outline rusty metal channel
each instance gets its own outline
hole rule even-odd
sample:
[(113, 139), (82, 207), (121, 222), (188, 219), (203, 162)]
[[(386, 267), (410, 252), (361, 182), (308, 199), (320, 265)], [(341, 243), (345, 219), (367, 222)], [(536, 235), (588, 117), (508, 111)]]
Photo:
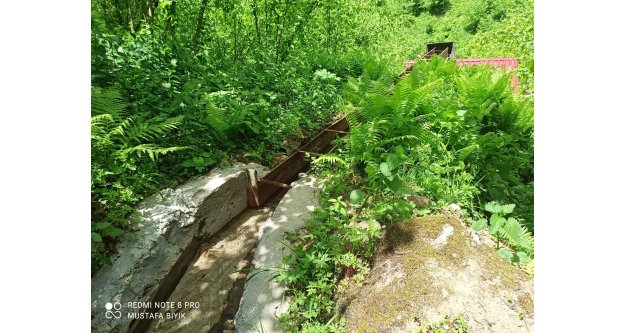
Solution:
[(413, 71), (414, 66), (417, 61), (422, 60), (428, 60), (434, 55), (439, 54), (445, 58), (449, 57), (449, 52), (448, 48), (443, 49), (442, 51), (434, 48), (430, 50), (417, 57), (417, 59), (413, 61), (407, 62), (408, 67), (392, 82), (390, 87), (393, 88), (400, 79), (409, 74)]
[[(279, 199), (291, 188), (290, 183), (298, 178), (298, 174), (309, 170), (310, 166), (309, 155), (319, 155), (331, 152), (334, 148), (333, 141), (338, 137), (345, 136), (349, 131), (349, 125), (345, 116), (323, 130), (316, 136), (306, 144), (269, 172), (266, 176), (259, 178), (255, 172), (251, 169), (249, 175), (250, 181), (248, 188), (248, 206), (251, 208), (259, 208), (269, 202)], [(438, 54), (446, 58), (449, 57), (449, 49), (445, 48), (441, 50), (434, 48), (422, 54), (417, 60), (429, 60), (433, 55)], [(392, 82), (391, 88), (395, 85), (398, 80), (407, 75), (413, 70), (414, 62)]]
[(273, 169), (264, 177), (258, 178), (255, 172), (250, 171), (250, 183), (248, 187), (248, 206), (251, 208), (260, 208), (271, 199), (282, 196), (290, 187), (290, 183), (297, 179), (299, 173), (309, 170), (310, 166), (310, 161), (308, 155), (318, 155), (330, 152), (335, 148), (332, 143), (337, 137), (346, 135), (349, 130), (349, 125), (345, 116), (323, 130), (307, 143), (299, 148), (295, 153), (291, 154), (288, 158)]

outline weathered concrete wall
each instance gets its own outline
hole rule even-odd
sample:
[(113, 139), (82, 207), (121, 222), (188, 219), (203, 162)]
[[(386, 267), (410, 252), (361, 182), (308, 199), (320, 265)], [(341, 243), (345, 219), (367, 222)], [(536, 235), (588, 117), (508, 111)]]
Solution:
[(253, 263), (254, 269), (252, 273), (253, 277), (246, 282), (245, 289), (235, 321), (236, 331), (241, 333), (272, 332), (282, 332), (282, 328), (278, 321), (278, 317), (287, 310), (287, 304), (283, 302), (285, 287), (272, 279), (278, 267), (283, 267), (282, 258), (288, 254), (288, 249), (283, 243), (285, 233), (294, 231), (302, 227), (306, 221), (310, 219), (311, 213), (319, 203), (319, 194), (321, 190), (321, 184), (312, 177), (306, 176), (291, 184), (293, 186), (277, 206), (273, 217), (267, 220), (261, 228), (261, 234), (259, 244), (256, 251)]
[[(233, 218), (247, 208), (246, 190), (247, 180), (246, 170), (250, 168), (256, 169), (260, 175), (266, 174), (267, 170), (256, 164), (239, 164), (223, 170), (214, 170), (209, 174), (184, 184), (174, 189), (167, 189), (144, 200), (138, 207), (136, 213), (140, 220), (135, 240), (125, 240), (120, 244), (118, 254), (112, 258), (112, 265), (101, 270), (92, 279), (92, 332), (139, 332), (147, 328), (148, 321), (138, 321), (128, 317), (129, 313), (141, 312), (140, 310), (128, 308), (128, 302), (142, 302), (165, 301), (194, 257), (202, 240), (218, 231)], [(105, 306), (109, 303), (115, 306), (108, 315)], [(117, 309), (117, 302), (122, 306)]]
[[(218, 323), (226, 303), (227, 296), (235, 281), (239, 271), (242, 267), (237, 266), (257, 244), (259, 227), (271, 214), (270, 210), (250, 210), (244, 212), (234, 221), (216, 235), (201, 253), (196, 261), (190, 266), (168, 301), (173, 302), (196, 303), (200, 306), (196, 308), (187, 307), (162, 310), (163, 318), (153, 322), (150, 332), (209, 332), (214, 325)], [(183, 314), (178, 316), (168, 315), (173, 313)]]

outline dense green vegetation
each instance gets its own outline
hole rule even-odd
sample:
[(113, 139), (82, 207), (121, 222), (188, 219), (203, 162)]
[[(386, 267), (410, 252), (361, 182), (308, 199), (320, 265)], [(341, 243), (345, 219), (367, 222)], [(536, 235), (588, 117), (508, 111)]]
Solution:
[[(443, 210), (453, 202), (463, 208), (469, 220), (475, 219), (474, 228), (478, 230), (488, 225), (498, 244), (498, 253), (509, 262), (524, 264), (533, 259), (533, 237), (529, 231), (533, 228), (533, 108), (530, 100), (512, 93), (509, 77), (488, 67), (460, 68), (453, 63), (437, 57), (427, 62), (417, 62), (412, 73), (400, 80), (391, 91), (387, 80), (376, 80), (366, 73), (358, 79), (350, 78), (345, 86), (346, 108), (349, 112), (350, 135), (341, 140), (335, 154), (323, 156), (315, 160), (318, 172), (327, 178), (321, 207), (306, 225), (306, 232), (294, 238), (294, 251), (285, 261), (288, 267), (278, 277), (290, 287), (292, 304), (283, 320), (292, 331), (322, 331), (339, 328), (338, 323), (327, 325), (336, 315), (335, 298), (340, 281), (347, 277), (359, 282), (367, 275), (375, 244), (384, 226), (413, 216)], [(429, 197), (429, 206), (417, 208), (416, 195)], [(517, 204), (500, 205), (495, 201)], [(514, 217), (505, 218), (514, 211)], [(357, 226), (364, 223), (369, 227)]]
[[(293, 237), (303, 243), (286, 262), (292, 269), (279, 275), (288, 285), (296, 305), (283, 320), (293, 330), (329, 331), (341, 327), (333, 308), (337, 284), (347, 271), (357, 280), (365, 277), (379, 230), (356, 228), (350, 222), (376, 221), (384, 225), (456, 202), (476, 221), (500, 221), (484, 208), (487, 202), (515, 203), (514, 214), (523, 236), (533, 231), (533, 102), (511, 94), (508, 77), (485, 68), (460, 69), (439, 59), (416, 66), (415, 72), (399, 82), (392, 95), (387, 89), (391, 80), (404, 69), (401, 62), (423, 52), (427, 42), (455, 41), (458, 57), (518, 57), (522, 93), (533, 93), (533, 1), (435, 0), (320, 1), (252, 0), (243, 1), (131, 0), (92, 0), (92, 219), (92, 272), (107, 264), (116, 242), (133, 229), (128, 214), (143, 197), (231, 161), (257, 161), (269, 166), (277, 156), (286, 154), (286, 142), (309, 136), (340, 112), (349, 113), (352, 134), (345, 139), (336, 154), (316, 161), (319, 173), (332, 164), (334, 172), (323, 195), (323, 206), (309, 223), (307, 234)], [(500, 238), (516, 253), (522, 252), (530, 258), (534, 255), (503, 233)], [(408, 196), (417, 194), (431, 198), (431, 206), (418, 210)], [(509, 260), (526, 259), (514, 254)]]
[(116, 241), (133, 227), (127, 217), (137, 202), (149, 194), (203, 172), (212, 167), (234, 160), (251, 160), (270, 164), (275, 155), (284, 154), (283, 140), (289, 137), (304, 137), (331, 121), (339, 103), (341, 78), (359, 73), (367, 55), (345, 46), (346, 30), (355, 19), (348, 14), (357, 4), (303, 2), (296, 5), (284, 1), (245, 2), (242, 6), (231, 1), (221, 2), (162, 1), (156, 2), (128, 1), (126, 6), (110, 1), (93, 1), (92, 21), (92, 269), (96, 270), (107, 262)]

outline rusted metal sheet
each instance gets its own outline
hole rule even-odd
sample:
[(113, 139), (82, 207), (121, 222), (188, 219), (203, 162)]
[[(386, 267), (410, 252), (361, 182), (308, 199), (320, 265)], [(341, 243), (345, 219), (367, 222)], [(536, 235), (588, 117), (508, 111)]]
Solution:
[(349, 124), (346, 116), (345, 116), (340, 119), (328, 127), (327, 129), (331, 130), (342, 131), (348, 131), (349, 129)]
[[(489, 64), (496, 68), (504, 68), (510, 70), (514, 69), (518, 67), (518, 60), (515, 58), (470, 58), (466, 59), (456, 59), (456, 64), (459, 66), (473, 66), (479, 64)], [(515, 75), (512, 79), (512, 85), (514, 92), (518, 92), (519, 78)]]
[[(254, 208), (259, 208), (273, 197), (281, 195), (290, 187), (290, 183), (297, 179), (299, 173), (306, 171), (310, 168), (310, 159), (305, 155), (317, 155), (321, 153), (328, 153), (334, 149), (332, 142), (339, 136), (343, 136), (348, 133), (349, 127), (346, 117), (343, 117), (325, 129), (281, 163), (269, 172), (266, 176), (259, 179), (250, 179), (250, 185), (248, 188), (248, 206)], [(255, 177), (255, 175), (250, 175), (250, 177)]]
[[(262, 179), (265, 179), (284, 184), (288, 184), (297, 179), (298, 173), (308, 168), (310, 163), (305, 157), (304, 153), (297, 151), (281, 163)], [(262, 205), (282, 188), (273, 184), (259, 180), (257, 187), (258, 207), (262, 206)]]
[(427, 44), (426, 50), (427, 52), (428, 53), (432, 51), (435, 53), (433, 54), (438, 54), (444, 57), (445, 58), (455, 58), (455, 50), (454, 43), (452, 42), (444, 42), (440, 43), (433, 43)]
[(315, 153), (319, 152), (323, 152), (323, 149), (331, 143), (337, 137), (338, 133), (324, 130), (312, 140), (308, 143), (300, 148), (300, 151)]
[(253, 169), (248, 169), (248, 184), (247, 189), (248, 207), (253, 207), (258, 208), (260, 207), (260, 203), (258, 195), (258, 180), (257, 171)]
[(259, 181), (262, 183), (267, 183), (271, 185), (288, 189), (292, 188), (292, 186), (290, 185), (277, 182), (263, 178), (262, 177)]
[(436, 53), (445, 59), (449, 58), (449, 50), (448, 48), (444, 48), (440, 53)]
[(518, 67), (518, 62), (516, 58), (468, 58), (466, 59), (455, 59), (456, 63), (460, 66), (466, 65), (471, 66), (478, 64), (482, 64), (486, 63), (490, 64), (494, 67), (503, 67), (507, 69), (513, 69)]
[(406, 64), (406, 69), (396, 78), (392, 81), (390, 88), (393, 88), (400, 79), (407, 75), (411, 73), (414, 67), (414, 64), (419, 60), (426, 60), (430, 59), (433, 55), (437, 54), (437, 50), (435, 49), (431, 49), (419, 56), (418, 56), (416, 60), (408, 60), (404, 61), (405, 66)]
[[(518, 68), (518, 60), (515, 58), (468, 58), (466, 59), (455, 59), (456, 64), (459, 66), (472, 66), (480, 64), (489, 64), (496, 68), (504, 68), (509, 70)], [(415, 63), (421, 59), (426, 60), (430, 59), (433, 55), (438, 54), (444, 57), (448, 54), (448, 49), (439, 50), (435, 48), (431, 48), (428, 52), (424, 53), (421, 57), (415, 60), (407, 60), (403, 62), (407, 67), (403, 73), (399, 75), (397, 79), (395, 79), (391, 85), (391, 88), (395, 86), (398, 80), (412, 72)], [(512, 79), (512, 87), (514, 92), (518, 92), (520, 79), (515, 75)]]

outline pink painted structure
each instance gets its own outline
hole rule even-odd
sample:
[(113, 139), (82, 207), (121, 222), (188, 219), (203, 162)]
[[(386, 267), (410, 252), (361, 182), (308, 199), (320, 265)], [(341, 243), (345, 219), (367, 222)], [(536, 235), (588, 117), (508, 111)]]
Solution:
[[(509, 70), (514, 69), (518, 67), (518, 62), (516, 58), (471, 58), (467, 59), (455, 59), (457, 66), (471, 66), (479, 64), (489, 64), (496, 68), (501, 67)], [(514, 92), (518, 92), (519, 78), (515, 75), (512, 80), (512, 85)]]
[[(496, 68), (501, 67), (509, 70), (514, 69), (518, 67), (518, 62), (516, 58), (469, 58), (467, 59), (454, 59), (458, 66), (471, 66), (479, 64), (489, 64)], [(512, 79), (512, 85), (514, 92), (518, 92), (519, 78), (515, 75)], [(416, 60), (407, 60), (403, 62), (409, 68), (413, 66), (416, 62)]]

